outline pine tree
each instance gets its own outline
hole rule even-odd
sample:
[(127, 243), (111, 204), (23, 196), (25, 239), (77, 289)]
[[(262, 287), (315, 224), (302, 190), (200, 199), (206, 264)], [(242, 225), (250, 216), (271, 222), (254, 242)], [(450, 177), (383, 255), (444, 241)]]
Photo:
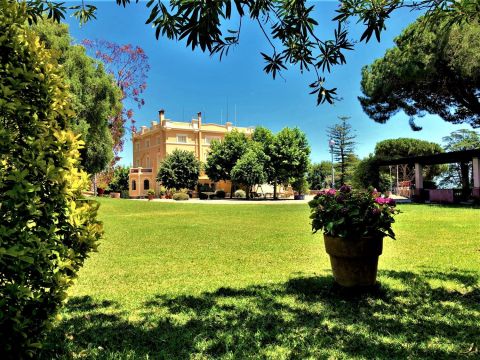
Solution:
[(330, 140), (333, 140), (333, 152), (334, 160), (338, 162), (340, 166), (340, 180), (341, 184), (344, 184), (348, 168), (350, 166), (349, 159), (354, 153), (356, 143), (352, 128), (348, 121), (351, 117), (343, 116), (338, 116), (340, 122), (331, 127), (328, 127), (327, 134)]

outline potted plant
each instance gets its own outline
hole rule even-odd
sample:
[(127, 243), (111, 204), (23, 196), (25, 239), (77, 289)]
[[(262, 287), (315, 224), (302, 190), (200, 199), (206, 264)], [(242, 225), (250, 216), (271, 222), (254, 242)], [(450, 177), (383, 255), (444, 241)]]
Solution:
[(308, 183), (306, 179), (303, 177), (297, 179), (292, 183), (292, 187), (294, 191), (294, 199), (297, 200), (304, 200), (304, 198), (305, 194), (309, 191), (308, 187)]
[(166, 189), (162, 184), (159, 189), (159, 194), (161, 199), (165, 199), (166, 192), (168, 191)]
[(102, 196), (104, 193), (108, 185), (106, 181), (98, 181), (97, 186), (97, 194), (98, 196)]
[(335, 189), (323, 190), (308, 203), (311, 209), (312, 229), (314, 233), (323, 229), (326, 252), (329, 254), (334, 278), (337, 283), (345, 287), (370, 286), (375, 284), (379, 256), (382, 252), (383, 238), (387, 236), (396, 239), (392, 227), (394, 217), (399, 211), (395, 209), (395, 200), (388, 198), (384, 198), (375, 190), (363, 192), (353, 190), (345, 184), (337, 192)]
[(147, 192), (148, 199), (149, 201), (153, 200), (155, 195), (155, 191), (153, 189), (149, 189)]

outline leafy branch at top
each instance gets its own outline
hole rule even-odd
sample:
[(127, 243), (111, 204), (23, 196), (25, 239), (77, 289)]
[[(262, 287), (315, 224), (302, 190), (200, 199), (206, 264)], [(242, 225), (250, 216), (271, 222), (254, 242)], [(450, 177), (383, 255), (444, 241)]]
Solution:
[[(151, 11), (146, 23), (154, 26), (156, 37), (165, 36), (170, 39), (186, 40), (186, 45), (194, 50), (198, 48), (213, 55), (226, 56), (231, 48), (240, 42), (242, 18), (247, 17), (258, 23), (264, 35), (272, 47), (272, 54), (261, 53), (266, 64), (263, 70), (274, 78), (287, 69), (287, 65), (298, 66), (301, 72), (313, 70), (315, 74), (315, 80), (310, 84), (311, 94), (316, 95), (317, 104), (332, 103), (336, 100), (336, 88), (325, 88), (326, 73), (331, 73), (333, 66), (346, 64), (345, 52), (354, 49), (354, 43), (348, 36), (348, 20), (355, 19), (365, 27), (359, 41), (369, 42), (374, 35), (376, 40), (380, 41), (382, 32), (386, 29), (386, 21), (394, 11), (400, 8), (408, 8), (425, 12), (425, 20), (433, 22), (448, 12), (451, 24), (478, 19), (480, 12), (480, 2), (476, 0), (420, 0), (416, 1), (392, 0), (346, 0), (340, 1), (336, 16), (331, 20), (337, 24), (331, 39), (322, 39), (318, 37), (316, 29), (319, 25), (313, 13), (316, 5), (309, 4), (304, 0), (171, 0), (167, 3), (160, 0), (150, 0), (145, 4)], [(28, 0), (30, 20), (35, 21), (41, 14), (60, 22), (67, 10), (74, 10), (73, 15), (82, 23), (95, 18), (96, 7), (84, 4), (68, 7), (64, 3), (47, 0)], [(225, 30), (226, 25), (235, 13), (239, 20), (238, 28)], [(131, 0), (116, 0), (117, 4), (124, 7), (130, 4)]]

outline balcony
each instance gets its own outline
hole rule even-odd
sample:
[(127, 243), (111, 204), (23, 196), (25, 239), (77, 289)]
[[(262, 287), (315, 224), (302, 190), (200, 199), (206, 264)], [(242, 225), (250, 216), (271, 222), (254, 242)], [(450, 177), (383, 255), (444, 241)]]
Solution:
[(130, 170), (130, 174), (137, 174), (148, 173), (152, 173), (153, 171), (153, 169), (151, 168), (145, 168), (139, 167), (137, 168), (131, 168)]

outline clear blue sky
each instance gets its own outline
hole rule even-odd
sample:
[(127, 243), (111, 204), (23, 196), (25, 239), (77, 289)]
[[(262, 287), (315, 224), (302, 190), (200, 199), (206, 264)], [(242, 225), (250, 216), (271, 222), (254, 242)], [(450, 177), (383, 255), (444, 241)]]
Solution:
[[(183, 42), (175, 42), (162, 37), (157, 41), (151, 26), (144, 24), (149, 14), (144, 3), (132, 4), (125, 9), (116, 5), (114, 1), (100, 2), (88, 2), (98, 6), (97, 18), (80, 28), (75, 18), (67, 18), (72, 36), (78, 41), (85, 39), (104, 39), (122, 44), (130, 43), (142, 47), (148, 55), (151, 68), (145, 94), (146, 105), (137, 113), (138, 126), (145, 125), (150, 126), (150, 121), (157, 119), (158, 109), (165, 108), (168, 119), (189, 121), (199, 111), (203, 111), (206, 122), (221, 122), (221, 111), (226, 122), (228, 104), (230, 122), (234, 120), (234, 109), (236, 105), (238, 126), (265, 126), (276, 132), (286, 126), (292, 127), (297, 126), (307, 134), (312, 150), (311, 158), (314, 162), (329, 159), (327, 129), (337, 121), (337, 116), (344, 115), (351, 116), (351, 123), (357, 135), (357, 155), (363, 157), (373, 152), (376, 142), (387, 138), (411, 137), (440, 142), (442, 137), (457, 129), (470, 127), (449, 124), (435, 116), (427, 116), (416, 121), (423, 128), (421, 132), (414, 132), (410, 129), (407, 115), (398, 114), (386, 124), (378, 124), (368, 118), (363, 112), (357, 98), (360, 94), (361, 67), (384, 55), (385, 50), (393, 45), (393, 39), (418, 15), (405, 11), (397, 12), (387, 24), (388, 30), (384, 33), (380, 44), (375, 41), (357, 45), (354, 51), (348, 53), (346, 65), (334, 68), (333, 74), (328, 75), (328, 87), (336, 87), (343, 100), (333, 105), (316, 105), (314, 96), (308, 94), (308, 84), (313, 81), (313, 74), (302, 73), (292, 68), (284, 74), (285, 80), (278, 78), (274, 80), (263, 72), (264, 62), (259, 52), (271, 52), (268, 44), (255, 24), (244, 21), (242, 28), (241, 43), (221, 61), (199, 51), (192, 52)], [(338, 2), (332, 1), (322, 1), (317, 4), (316, 18), (322, 28), (322, 36), (332, 33), (335, 25), (330, 21)], [(132, 148), (130, 139), (126, 139), (121, 163), (127, 165), (132, 164)], [(359, 39), (362, 27), (352, 24), (351, 38)]]

